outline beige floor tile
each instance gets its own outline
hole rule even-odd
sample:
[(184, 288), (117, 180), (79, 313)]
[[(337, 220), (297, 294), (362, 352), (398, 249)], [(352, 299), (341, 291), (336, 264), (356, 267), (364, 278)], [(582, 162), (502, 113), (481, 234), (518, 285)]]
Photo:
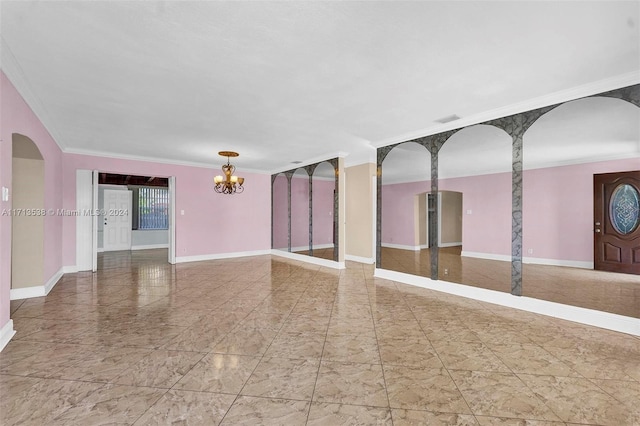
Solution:
[(582, 378), (526, 375), (519, 375), (529, 388), (533, 390), (562, 420), (567, 422), (608, 425), (634, 425), (638, 417), (629, 411), (625, 405), (606, 393), (600, 388), (587, 379)]
[(104, 384), (23, 377), (19, 376), (8, 376), (0, 375), (0, 422), (3, 426), (18, 425), (42, 425), (55, 424), (54, 419), (68, 409), (77, 404), (87, 397), (101, 388)]
[(135, 387), (115, 385), (107, 385), (97, 390), (57, 417), (54, 422), (69, 425), (83, 426), (87, 425), (132, 424), (167, 391), (160, 389), (141, 387)]
[(312, 403), (309, 414), (307, 425), (312, 426), (322, 426), (329, 425), (333, 426), (350, 425), (360, 425), (364, 426), (373, 425), (383, 425), (392, 426), (393, 424), (389, 409), (361, 406), (339, 404), (317, 403)]
[(393, 422), (394, 426), (424, 425), (443, 426), (477, 426), (478, 423), (473, 415), (465, 414), (438, 413), (436, 412), (400, 409), (392, 409)]
[(539, 346), (537, 345), (512, 343), (511, 345), (491, 345), (491, 349), (514, 373), (525, 373), (541, 375), (568, 376), (581, 376), (566, 364), (555, 357)]
[(183, 377), (203, 358), (204, 354), (195, 352), (183, 352), (177, 351), (157, 350), (145, 356), (137, 363), (125, 371), (113, 381), (122, 385), (155, 387), (164, 388), (170, 388)]
[(277, 331), (266, 329), (262, 329), (239, 327), (234, 329), (217, 343), (213, 347), (213, 352), (222, 353), (259, 356), (264, 354), (277, 334)]
[(342, 335), (328, 335), (326, 339), (322, 356), (323, 361), (334, 361), (352, 363), (357, 363), (380, 364), (380, 357), (376, 337), (368, 335), (350, 335), (344, 334)]
[(306, 401), (301, 401), (241, 396), (236, 399), (220, 425), (238, 426), (242, 425), (251, 426), (258, 424), (266, 426), (270, 425), (277, 426), (285, 425), (290, 426), (305, 425), (310, 403)]
[(311, 400), (318, 373), (319, 360), (307, 359), (263, 358), (255, 369), (242, 389), (241, 394), (250, 396), (302, 400)]
[(512, 371), (483, 343), (461, 341), (452, 341), (434, 341), (433, 345), (443, 363), (446, 368), (456, 370), (491, 371), (497, 371), (508, 372)]
[(536, 420), (532, 420), (512, 418), (489, 417), (485, 416), (476, 416), (477, 420), (481, 426), (562, 426), (567, 423), (561, 422), (546, 421)]
[(185, 425), (215, 425), (219, 424), (236, 397), (232, 395), (175, 390), (169, 390), (137, 420), (134, 424), (140, 426), (176, 424)]
[(210, 353), (202, 358), (199, 362), (174, 385), (173, 389), (238, 394), (261, 359), (257, 357), (245, 356), (226, 354)]
[(382, 369), (380, 365), (372, 364), (361, 364), (330, 362), (322, 361), (313, 398), (314, 402), (319, 402), (386, 407), (390, 406), (387, 397)]
[(520, 418), (526, 419), (559, 421), (561, 419), (539, 398), (539, 394), (531, 391), (516, 375), (509, 373), (473, 371), (450, 371), (455, 383), (469, 405), (474, 414), (485, 416)]
[(391, 408), (399, 408), (417, 410), (425, 410), (440, 412), (471, 414), (470, 410), (447, 371), (443, 369), (428, 369), (416, 367), (385, 365), (384, 371), (389, 401)]
[(271, 344), (264, 356), (271, 357), (301, 359), (311, 358), (316, 359), (321, 359), (326, 335), (318, 333), (279, 333)]
[(152, 350), (148, 349), (128, 347), (104, 347), (96, 346), (91, 354), (67, 367), (58, 371), (55, 375), (59, 379), (101, 382), (110, 382), (114, 380), (126, 370), (131, 368), (145, 357), (151, 354)]
[(388, 339), (379, 343), (379, 347), (383, 364), (388, 365), (397, 365), (412, 366), (428, 368), (441, 368), (443, 365), (437, 353), (427, 338), (417, 338), (415, 339)]

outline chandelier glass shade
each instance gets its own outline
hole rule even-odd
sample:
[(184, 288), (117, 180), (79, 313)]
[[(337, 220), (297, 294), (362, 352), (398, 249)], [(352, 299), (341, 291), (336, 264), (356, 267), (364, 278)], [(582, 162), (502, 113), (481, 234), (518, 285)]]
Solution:
[(236, 157), (240, 155), (236, 152), (226, 151), (222, 151), (217, 154), (227, 157), (227, 164), (222, 165), (222, 170), (225, 176), (219, 175), (214, 177), (214, 182), (215, 184), (214, 189), (217, 193), (228, 194), (240, 193), (244, 191), (243, 183), (245, 178), (232, 175), (235, 171), (235, 166), (231, 165), (229, 161), (230, 157)]

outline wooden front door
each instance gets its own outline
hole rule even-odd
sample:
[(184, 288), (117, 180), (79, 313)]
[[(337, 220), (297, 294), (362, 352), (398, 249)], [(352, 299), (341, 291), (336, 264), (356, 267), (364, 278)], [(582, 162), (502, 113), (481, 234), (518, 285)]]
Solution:
[(640, 275), (640, 171), (629, 171), (631, 172), (611, 173), (594, 175), (594, 269)]

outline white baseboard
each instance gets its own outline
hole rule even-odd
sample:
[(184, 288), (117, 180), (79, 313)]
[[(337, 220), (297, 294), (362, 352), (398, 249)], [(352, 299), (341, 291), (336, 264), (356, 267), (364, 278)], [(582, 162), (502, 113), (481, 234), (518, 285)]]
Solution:
[(371, 257), (365, 257), (350, 255), (346, 254), (345, 256), (345, 260), (350, 261), (352, 261), (367, 264), (371, 264), (375, 263), (375, 259)]
[(143, 245), (132, 245), (131, 249), (132, 251), (137, 250), (158, 249), (162, 249), (167, 248), (170, 246), (166, 243), (164, 244)]
[(9, 318), (9, 320), (0, 330), (0, 352), (5, 348), (15, 334), (17, 332), (13, 328), (13, 320)]
[(345, 269), (346, 267), (344, 262), (340, 262), (299, 254), (275, 249), (271, 250), (271, 254), (276, 256), (283, 257), (304, 262), (335, 269)]
[(489, 253), (476, 252), (464, 251), (461, 252), (461, 256), (465, 257), (469, 257), (490, 260), (494, 260), (511, 262), (511, 255), (505, 255)]
[(422, 246), (413, 246), (396, 244), (388, 243), (382, 243), (381, 245), (382, 247), (398, 249), (414, 251), (419, 251), (421, 247)]
[[(318, 244), (313, 246), (313, 249), (322, 249), (333, 248), (335, 244), (331, 243), (327, 243), (329, 244)], [(308, 251), (309, 247), (307, 246), (297, 246), (291, 248), (291, 252), (295, 252)], [(282, 248), (278, 248), (274, 250), (287, 251), (288, 251), (288, 247), (284, 247)]]
[(257, 256), (271, 254), (272, 250), (259, 250), (255, 251), (235, 252), (229, 253), (225, 253), (204, 255), (186, 256), (182, 256), (176, 257), (176, 263), (181, 263), (201, 261), (227, 259), (240, 257)]
[(640, 319), (599, 311), (526, 297), (516, 296), (506, 293), (459, 284), (436, 280), (432, 280), (428, 278), (382, 269), (375, 269), (374, 276), (380, 278), (386, 279), (446, 293), (481, 301), (571, 321), (629, 334), (640, 336)]
[(62, 269), (63, 274), (72, 273), (76, 273), (80, 271), (76, 265), (72, 265), (70, 266), (64, 266)]
[[(525, 264), (532, 264), (556, 266), (575, 267), (575, 268), (592, 269), (594, 268), (594, 263), (586, 261), (561, 260), (557, 259), (549, 259), (530, 257), (523, 257), (521, 261)], [(461, 256), (470, 257), (490, 260), (494, 260), (511, 262), (511, 255), (503, 255), (497, 254), (462, 251)]]
[(447, 247), (462, 246), (462, 242), (450, 242), (448, 243), (439, 243), (438, 246), (441, 247)]
[(10, 300), (17, 300), (38, 297), (42, 297), (47, 295), (63, 275), (64, 268), (60, 268), (44, 285), (25, 287), (24, 288), (10, 289)]
[(549, 259), (529, 257), (523, 257), (523, 263), (528, 264), (550, 265), (553, 266), (561, 266), (578, 268), (589, 269), (594, 269), (594, 262), (565, 260)]

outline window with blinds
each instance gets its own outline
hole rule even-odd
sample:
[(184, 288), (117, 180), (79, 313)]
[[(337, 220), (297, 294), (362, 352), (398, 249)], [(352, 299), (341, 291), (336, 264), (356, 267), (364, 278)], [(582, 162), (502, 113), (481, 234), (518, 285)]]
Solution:
[(161, 229), (168, 229), (169, 194), (168, 188), (150, 187), (140, 187), (138, 190), (138, 229), (142, 230)]

